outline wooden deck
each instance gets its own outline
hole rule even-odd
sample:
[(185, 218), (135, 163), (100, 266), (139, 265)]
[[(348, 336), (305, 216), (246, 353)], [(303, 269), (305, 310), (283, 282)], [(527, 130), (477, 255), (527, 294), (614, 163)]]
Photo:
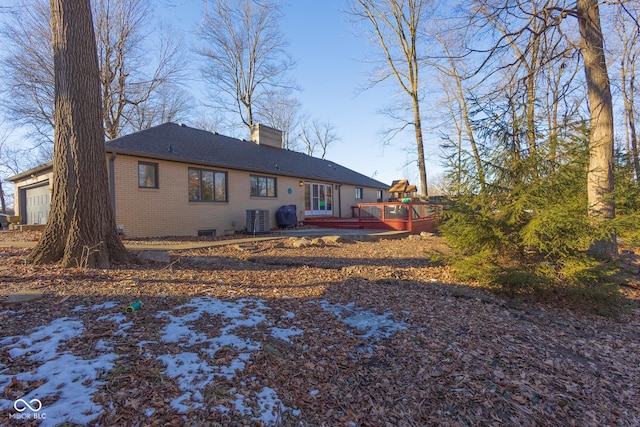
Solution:
[(422, 232), (435, 232), (443, 214), (443, 204), (430, 202), (385, 202), (381, 203), (364, 203), (352, 207), (352, 218), (342, 218), (330, 216), (316, 217), (305, 217), (303, 223), (307, 225), (343, 229), (362, 229), (408, 231), (412, 234), (418, 234)]

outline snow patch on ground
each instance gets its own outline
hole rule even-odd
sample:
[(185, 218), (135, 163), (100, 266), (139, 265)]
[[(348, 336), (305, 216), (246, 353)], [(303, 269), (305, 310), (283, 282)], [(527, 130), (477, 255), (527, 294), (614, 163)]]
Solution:
[(288, 343), (292, 343), (290, 337), (295, 336), (302, 335), (303, 331), (295, 327), (289, 328), (285, 328), (271, 327), (271, 334), (272, 336)]
[(278, 423), (281, 419), (281, 413), (288, 409), (284, 406), (274, 390), (268, 387), (264, 387), (260, 393), (257, 393), (259, 411), (261, 411), (261, 416), (256, 418), (251, 419), (255, 421), (261, 421), (268, 425), (273, 425)]
[[(240, 336), (235, 332), (241, 328), (254, 328), (263, 322), (269, 326), (265, 313), (270, 309), (262, 301), (253, 299), (242, 299), (234, 301), (224, 301), (207, 297), (194, 298), (188, 303), (175, 308), (172, 312), (160, 312), (157, 317), (169, 320), (162, 333), (162, 341), (169, 343), (176, 343), (183, 351), (177, 354), (166, 354), (157, 357), (166, 365), (166, 374), (176, 379), (183, 394), (171, 402), (171, 407), (184, 414), (191, 408), (205, 408), (203, 393), (206, 386), (211, 384), (220, 377), (230, 380), (243, 370), (251, 357), (251, 352), (262, 349), (262, 344)], [(287, 410), (273, 389), (265, 387), (252, 399), (237, 393), (227, 401), (239, 412), (246, 415), (251, 415), (252, 402), (257, 400), (258, 416), (251, 419), (270, 425), (277, 423), (282, 412)], [(203, 353), (213, 360), (217, 353), (225, 347), (239, 353), (226, 365), (220, 365), (218, 360), (214, 363), (202, 357)], [(295, 328), (288, 329), (271, 327), (272, 336), (290, 342), (289, 337), (302, 334), (302, 330)], [(227, 407), (220, 405), (211, 409), (223, 412), (229, 411)], [(206, 333), (195, 328), (196, 321)], [(176, 312), (186, 314), (172, 314)]]
[(84, 305), (80, 305), (76, 307), (71, 311), (76, 312), (82, 311), (89, 310), (95, 311), (98, 310), (105, 310), (110, 309), (116, 307), (121, 304), (115, 302), (110, 301), (100, 304), (96, 304), (88, 308)]
[[(0, 390), (9, 385), (13, 380), (41, 384), (21, 398), (28, 403), (35, 399), (42, 400), (48, 397), (56, 397), (56, 402), (47, 404), (37, 411), (26, 410), (18, 415), (32, 417), (45, 415), (40, 425), (41, 427), (56, 426), (65, 421), (69, 421), (80, 424), (86, 424), (96, 418), (103, 410), (92, 401), (92, 397), (102, 383), (100, 379), (103, 374), (111, 369), (116, 356), (109, 353), (103, 354), (94, 359), (83, 359), (65, 350), (65, 345), (68, 340), (83, 333), (84, 327), (80, 320), (66, 317), (56, 319), (49, 324), (35, 329), (20, 337), (9, 336), (0, 340), (0, 345), (12, 358), (25, 357), (37, 363), (33, 372), (24, 372), (14, 375), (8, 375), (4, 366), (0, 366)], [(11, 409), (15, 402), (0, 398), (0, 411)]]
[(344, 323), (358, 332), (358, 336), (365, 339), (373, 338), (374, 340), (378, 340), (388, 338), (396, 331), (407, 329), (408, 324), (402, 321), (397, 321), (392, 318), (393, 313), (389, 311), (382, 314), (378, 314), (368, 310), (356, 306), (354, 302), (346, 304), (332, 304), (323, 299), (321, 306), (325, 311), (333, 313), (336, 316)]
[[(283, 328), (271, 323), (267, 317), (270, 308), (260, 299), (243, 299), (227, 301), (206, 297), (192, 299), (187, 303), (167, 311), (159, 312), (156, 317), (167, 322), (161, 331), (161, 341), (173, 344), (179, 351), (169, 354), (153, 354), (153, 340), (137, 343), (150, 357), (159, 359), (165, 366), (165, 374), (175, 379), (182, 394), (171, 401), (171, 407), (184, 415), (195, 408), (224, 413), (234, 410), (264, 425), (276, 425), (281, 422), (283, 413), (288, 411), (295, 417), (301, 412), (285, 407), (274, 389), (262, 385), (260, 391), (243, 394), (232, 388), (225, 404), (209, 407), (204, 396), (207, 387), (218, 380), (230, 380), (240, 374), (250, 362), (252, 353), (262, 349), (262, 344), (247, 336), (247, 331), (262, 327), (274, 338), (291, 343), (291, 337), (303, 335), (303, 330), (296, 327)], [(113, 322), (118, 327), (113, 336), (96, 341), (93, 348), (100, 354), (95, 359), (84, 359), (75, 355), (68, 345), (69, 340), (82, 335), (86, 331), (82, 319), (71, 317), (58, 318), (43, 326), (26, 331), (23, 335), (0, 338), (0, 350), (12, 358), (25, 357), (34, 364), (34, 371), (9, 374), (8, 367), (0, 364), (0, 389), (9, 386), (13, 381), (28, 382), (38, 386), (22, 397), (26, 403), (36, 399), (47, 402), (38, 413), (47, 415), (39, 425), (46, 427), (68, 422), (84, 425), (96, 419), (105, 410), (92, 400), (104, 378), (116, 363), (117, 355), (113, 351), (118, 337), (126, 337), (129, 329), (134, 326), (135, 318), (116, 312), (97, 317), (98, 322)], [(358, 337), (368, 341), (387, 338), (396, 331), (406, 329), (408, 325), (401, 321), (393, 320), (391, 312), (379, 314), (358, 307), (353, 303), (337, 304), (321, 301), (321, 307), (326, 311), (332, 313), (356, 332)], [(122, 304), (115, 302), (107, 302), (89, 307), (78, 305), (72, 312), (112, 310)], [(15, 402), (0, 398), (0, 411), (13, 411)], [(260, 386), (258, 378), (246, 378), (240, 383)], [(280, 319), (289, 320), (295, 319), (295, 313), (289, 311)], [(145, 413), (151, 416), (155, 410), (150, 407)], [(320, 392), (312, 389), (309, 394), (314, 397)]]

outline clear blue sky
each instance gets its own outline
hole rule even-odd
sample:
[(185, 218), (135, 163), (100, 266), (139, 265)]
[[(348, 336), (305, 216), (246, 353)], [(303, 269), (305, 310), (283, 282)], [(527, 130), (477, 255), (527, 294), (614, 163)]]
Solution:
[[(283, 3), (283, 14), (282, 29), (289, 44), (289, 53), (298, 64), (291, 74), (303, 90), (296, 96), (301, 102), (303, 111), (312, 117), (332, 123), (340, 140), (329, 147), (326, 158), (381, 181), (390, 184), (393, 180), (406, 178), (419, 186), (415, 155), (406, 150), (415, 148), (415, 142), (411, 137), (411, 133), (396, 140), (389, 146), (383, 146), (380, 132), (384, 130), (388, 122), (385, 117), (377, 113), (394, 94), (389, 85), (364, 91), (359, 90), (365, 85), (372, 66), (366, 63), (367, 56), (373, 55), (376, 47), (363, 37), (356, 37), (343, 11), (346, 7), (345, 0), (290, 0)], [(169, 16), (175, 29), (181, 31), (187, 41), (192, 38), (191, 32), (201, 17), (202, 5), (201, 0), (164, 0), (174, 7), (164, 8), (162, 15)], [(426, 134), (427, 172), (429, 176), (442, 172), (437, 155), (437, 142), (430, 143)]]
[[(378, 51), (366, 38), (355, 36), (344, 10), (347, 6), (345, 0), (283, 0), (283, 18), (281, 28), (289, 45), (288, 52), (298, 64), (291, 74), (303, 91), (296, 94), (305, 115), (332, 123), (340, 140), (330, 145), (326, 158), (337, 163), (388, 184), (397, 179), (409, 179), (411, 183), (420, 185), (415, 160), (415, 141), (410, 132), (393, 141), (392, 145), (383, 146), (381, 132), (390, 126), (388, 119), (377, 113), (397, 92), (395, 83), (362, 92), (372, 66), (365, 61)], [(194, 30), (202, 18), (202, 0), (150, 0), (159, 19), (166, 22), (184, 39), (185, 49), (190, 50), (195, 46)], [(437, 141), (429, 140), (429, 135), (425, 134), (425, 148), (427, 152), (427, 171), (429, 179), (442, 171), (438, 154)], [(202, 90), (199, 70), (194, 66), (192, 70), (192, 95), (197, 96)], [(10, 140), (20, 144), (22, 131), (11, 132)]]

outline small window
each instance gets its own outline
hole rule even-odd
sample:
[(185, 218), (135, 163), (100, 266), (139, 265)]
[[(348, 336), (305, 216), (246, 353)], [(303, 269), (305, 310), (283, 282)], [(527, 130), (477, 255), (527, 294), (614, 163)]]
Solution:
[(355, 198), (358, 200), (362, 200), (363, 198), (363, 188), (359, 187), (356, 187), (355, 190)]
[(272, 177), (250, 175), (250, 197), (269, 197), (273, 198), (277, 197), (277, 188), (276, 184), (277, 182), (276, 178)]
[(227, 174), (224, 172), (210, 170), (193, 168), (188, 168), (188, 193), (189, 201), (204, 201), (227, 202)]
[(383, 191), (381, 190), (377, 190), (376, 194), (377, 202), (382, 202), (383, 200)]
[(142, 162), (138, 162), (138, 182), (139, 188), (159, 188), (158, 183), (158, 163)]

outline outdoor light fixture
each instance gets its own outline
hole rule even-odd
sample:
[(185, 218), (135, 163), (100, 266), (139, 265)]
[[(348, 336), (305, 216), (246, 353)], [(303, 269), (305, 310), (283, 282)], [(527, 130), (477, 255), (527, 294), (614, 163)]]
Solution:
[(304, 182), (303, 181), (299, 181), (299, 185), (300, 187), (304, 186)]

